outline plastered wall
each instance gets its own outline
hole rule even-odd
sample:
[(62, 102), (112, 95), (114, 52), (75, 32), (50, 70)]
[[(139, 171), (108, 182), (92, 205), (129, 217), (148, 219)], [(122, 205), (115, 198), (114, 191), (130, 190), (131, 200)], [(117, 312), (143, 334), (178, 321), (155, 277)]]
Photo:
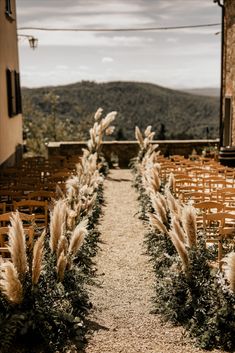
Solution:
[(12, 10), (12, 18), (11, 18), (5, 14), (5, 1), (1, 0), (0, 3), (0, 165), (10, 158), (14, 161), (14, 154), (17, 146), (22, 145), (22, 118), (21, 114), (10, 118), (8, 116), (7, 94), (6, 73), (6, 68), (19, 72), (18, 49), (16, 31), (16, 13), (15, 0), (11, 0)]

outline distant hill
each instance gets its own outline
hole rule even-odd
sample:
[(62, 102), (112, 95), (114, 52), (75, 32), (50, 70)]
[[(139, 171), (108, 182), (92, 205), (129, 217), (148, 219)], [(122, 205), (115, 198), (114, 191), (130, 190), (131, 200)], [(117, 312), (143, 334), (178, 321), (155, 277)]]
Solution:
[[(134, 129), (137, 124), (142, 130), (148, 125), (152, 125), (153, 129), (156, 132), (155, 139), (163, 139), (216, 138), (218, 134), (219, 112), (219, 99), (216, 97), (210, 97), (195, 95), (158, 86), (153, 84), (133, 82), (120, 82), (98, 83), (86, 81), (76, 83), (64, 86), (48, 87), (29, 89), (25, 88), (22, 90), (26, 131), (32, 136), (30, 129), (34, 128), (41, 129), (43, 124), (53, 124), (53, 121), (46, 117), (52, 114), (51, 104), (45, 100), (45, 95), (51, 91), (60, 97), (54, 111), (58, 120), (64, 123), (62, 130), (70, 126), (70, 133), (68, 139), (78, 139), (86, 136), (88, 129), (93, 124), (92, 117), (97, 108), (102, 107), (105, 113), (115, 110), (118, 112), (118, 117), (115, 122), (116, 128), (113, 139), (121, 139), (134, 140)], [(44, 137), (42, 132), (41, 137), (45, 141), (53, 139), (53, 136)], [(48, 133), (50, 127), (44, 129), (44, 133)], [(56, 136), (57, 139), (62, 137)], [(43, 116), (43, 123), (41, 119)]]
[(220, 88), (212, 87), (209, 87), (205, 88), (198, 88), (182, 90), (183, 91), (187, 93), (198, 95), (204, 96), (215, 97), (219, 97), (220, 95)]

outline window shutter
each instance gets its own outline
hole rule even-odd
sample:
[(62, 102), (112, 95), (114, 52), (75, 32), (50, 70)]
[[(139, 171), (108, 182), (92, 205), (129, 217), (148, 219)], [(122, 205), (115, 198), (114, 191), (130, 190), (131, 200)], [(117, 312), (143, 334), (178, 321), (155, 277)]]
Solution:
[(16, 114), (18, 114), (22, 113), (22, 100), (21, 95), (20, 78), (20, 74), (15, 71), (15, 86), (16, 90), (15, 88), (16, 96), (15, 95), (16, 99)]
[(13, 115), (12, 98), (12, 85), (11, 76), (11, 72), (8, 68), (6, 71), (7, 87), (7, 92), (8, 108), (8, 113), (9, 117), (12, 117)]

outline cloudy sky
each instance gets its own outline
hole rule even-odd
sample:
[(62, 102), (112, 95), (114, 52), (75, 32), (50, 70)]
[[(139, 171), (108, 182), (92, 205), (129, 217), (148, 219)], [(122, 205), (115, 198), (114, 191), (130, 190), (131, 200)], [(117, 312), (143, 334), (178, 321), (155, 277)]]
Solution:
[(118, 80), (126, 81), (130, 80), (154, 83), (168, 87), (177, 88), (218, 87), (220, 82), (220, 44), (221, 38), (219, 25), (214, 27), (162, 31), (76, 32), (55, 32), (32, 30), (19, 30), (23, 27), (72, 28), (95, 29), (162, 27), (216, 23), (220, 23), (221, 17), (220, 7), (211, 0), (17, 0), (17, 18), (18, 34), (28, 34), (36, 36), (39, 41), (38, 48), (34, 50), (30, 49), (27, 40), (19, 36), (19, 48), (21, 72), (21, 81), (23, 86), (32, 87), (51, 85), (58, 85), (85, 80), (90, 80), (100, 82)]

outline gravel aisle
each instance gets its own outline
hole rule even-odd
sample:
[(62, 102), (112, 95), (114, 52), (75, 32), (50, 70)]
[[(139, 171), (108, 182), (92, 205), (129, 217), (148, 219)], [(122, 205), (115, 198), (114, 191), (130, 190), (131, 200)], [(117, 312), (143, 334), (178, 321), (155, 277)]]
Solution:
[[(151, 272), (151, 267), (148, 262), (148, 258), (144, 253), (143, 241), (145, 229), (137, 214), (138, 210), (137, 194), (131, 184), (132, 177), (129, 170), (111, 170), (108, 178), (105, 183), (105, 197), (106, 205), (100, 227), (102, 244), (101, 249), (96, 259), (98, 270), (98, 279), (100, 287), (91, 287), (91, 298), (94, 308), (89, 318), (95, 330), (86, 349), (86, 353), (115, 353), (119, 352), (126, 353), (164, 353), (184, 353), (205, 352), (192, 346), (183, 335), (182, 329), (173, 327), (169, 324), (161, 324), (159, 318), (155, 315), (150, 314), (151, 308), (151, 298), (154, 294), (154, 276)], [(215, 349), (213, 352), (222, 352)]]

